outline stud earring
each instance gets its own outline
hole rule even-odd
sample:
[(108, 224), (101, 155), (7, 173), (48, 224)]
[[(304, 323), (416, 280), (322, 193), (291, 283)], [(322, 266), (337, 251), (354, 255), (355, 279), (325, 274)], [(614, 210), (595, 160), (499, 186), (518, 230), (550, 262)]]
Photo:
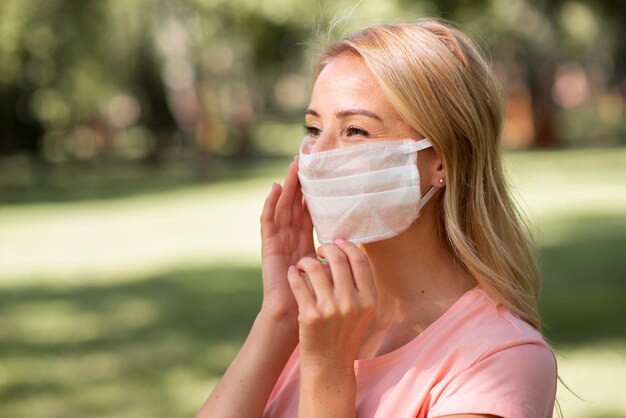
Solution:
[(439, 183), (443, 183), (444, 181), (443, 177), (442, 179), (441, 177), (439, 180)]

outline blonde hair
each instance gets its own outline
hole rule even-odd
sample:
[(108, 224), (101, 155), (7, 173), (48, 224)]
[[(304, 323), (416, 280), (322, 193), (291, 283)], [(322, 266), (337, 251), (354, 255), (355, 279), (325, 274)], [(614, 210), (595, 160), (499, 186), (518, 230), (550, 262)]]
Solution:
[(430, 19), (416, 23), (380, 25), (368, 27), (325, 48), (318, 58), (315, 76), (336, 56), (348, 52), (360, 55), (394, 107), (413, 129), (430, 139), (437, 154), (443, 158), (446, 171), (446, 187), (440, 219), (442, 233), (457, 260), (483, 288), (515, 314), (539, 331), (541, 326), (538, 310), (540, 278), (535, 251), (521, 213), (510, 196), (503, 171), (500, 142), (504, 113), (503, 92), (490, 67), (468, 36), (445, 24)]

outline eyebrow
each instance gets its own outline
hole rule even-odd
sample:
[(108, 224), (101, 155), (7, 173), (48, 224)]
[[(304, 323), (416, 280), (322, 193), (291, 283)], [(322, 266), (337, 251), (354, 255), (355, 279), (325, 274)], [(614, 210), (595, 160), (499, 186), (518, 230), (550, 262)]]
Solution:
[[(370, 111), (362, 109), (349, 109), (336, 112), (335, 115), (338, 118), (345, 118), (349, 116), (357, 115), (361, 115), (375, 119), (382, 122), (382, 118), (376, 114)], [(314, 110), (309, 108), (304, 113), (317, 117), (320, 115)]]

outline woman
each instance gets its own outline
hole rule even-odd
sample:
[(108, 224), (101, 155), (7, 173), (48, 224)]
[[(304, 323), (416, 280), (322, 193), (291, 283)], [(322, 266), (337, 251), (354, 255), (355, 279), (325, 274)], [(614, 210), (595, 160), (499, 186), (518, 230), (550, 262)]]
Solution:
[[(202, 417), (468, 417), (552, 417), (557, 378), (555, 357), (541, 336), (537, 302), (540, 281), (535, 256), (504, 182), (499, 140), (503, 117), (502, 93), (491, 70), (467, 36), (443, 24), (427, 20), (416, 24), (375, 25), (328, 47), (320, 56), (306, 122), (307, 135), (282, 187), (274, 183), (261, 215), (263, 304), (245, 344), (197, 416)], [(314, 226), (321, 246), (315, 250), (312, 235)]]

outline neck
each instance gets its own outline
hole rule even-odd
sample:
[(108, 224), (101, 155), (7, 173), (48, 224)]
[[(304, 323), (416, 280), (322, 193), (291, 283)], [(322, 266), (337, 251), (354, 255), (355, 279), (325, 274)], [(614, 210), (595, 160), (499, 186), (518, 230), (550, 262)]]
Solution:
[(475, 281), (459, 267), (450, 249), (445, 243), (437, 229), (439, 205), (438, 198), (423, 207), (419, 218), (404, 232), (393, 238), (363, 245), (372, 269), (378, 295), (378, 309), (371, 326), (383, 326), (403, 322), (411, 322), (419, 332), (424, 329), (444, 312), (464, 293), (476, 285)]

